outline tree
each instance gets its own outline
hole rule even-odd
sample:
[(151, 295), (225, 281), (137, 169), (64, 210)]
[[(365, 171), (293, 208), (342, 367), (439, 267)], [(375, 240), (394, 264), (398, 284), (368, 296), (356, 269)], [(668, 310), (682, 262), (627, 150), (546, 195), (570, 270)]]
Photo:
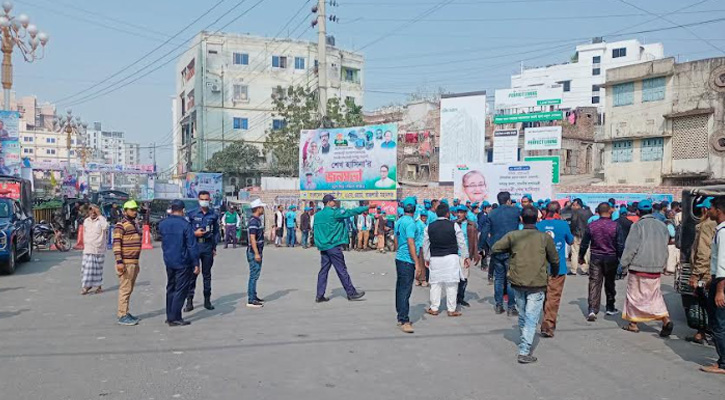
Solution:
[(206, 170), (232, 174), (240, 174), (255, 170), (259, 163), (261, 156), (260, 150), (255, 146), (248, 144), (243, 141), (238, 141), (229, 145), (222, 150), (215, 153), (212, 157), (206, 164)]
[(278, 86), (272, 96), (274, 108), (274, 115), (282, 118), (284, 123), (281, 128), (267, 131), (267, 139), (264, 145), (264, 151), (270, 156), (272, 172), (276, 175), (283, 176), (297, 176), (299, 167), (299, 151), (300, 131), (320, 128), (324, 126), (328, 128), (358, 126), (363, 125), (362, 107), (355, 105), (353, 101), (347, 100), (342, 104), (339, 98), (332, 98), (328, 100), (327, 111), (327, 117), (324, 122), (320, 120), (317, 91), (299, 86), (291, 86), (286, 89)]

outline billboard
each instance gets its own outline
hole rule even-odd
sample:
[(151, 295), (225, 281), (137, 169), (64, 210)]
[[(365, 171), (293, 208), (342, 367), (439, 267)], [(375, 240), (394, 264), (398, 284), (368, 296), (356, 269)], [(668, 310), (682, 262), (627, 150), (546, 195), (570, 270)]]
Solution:
[(561, 149), (562, 143), (562, 126), (550, 126), (548, 127), (537, 127), (525, 128), (525, 132), (524, 149), (528, 151), (531, 150), (557, 150)]
[(506, 110), (527, 109), (533, 107), (539, 107), (551, 105), (557, 105), (561, 104), (563, 92), (563, 87), (551, 88), (531, 88), (505, 89), (497, 89), (495, 92), (495, 111)]
[(397, 142), (398, 134), (396, 123), (346, 128), (303, 130), (300, 136), (301, 140), (299, 148), (300, 200), (319, 200), (326, 194), (331, 193), (343, 200), (395, 200), (397, 196)]
[(580, 197), (586, 206), (587, 205), (593, 208), (597, 206), (599, 203), (608, 202), (608, 199), (613, 198), (617, 204), (624, 204), (636, 202), (646, 199), (657, 202), (667, 201), (671, 203), (675, 197), (671, 194), (639, 193), (605, 193), (557, 193), (557, 199), (564, 199), (573, 200)]
[(519, 131), (515, 128), (510, 130), (498, 130), (494, 131), (493, 152), (493, 163), (512, 163), (518, 161), (518, 151)]
[(21, 149), (19, 139), (19, 112), (0, 110), (0, 174), (5, 175), (21, 176)]
[(560, 183), (560, 156), (556, 155), (557, 156), (534, 156), (524, 157), (524, 162), (541, 161), (550, 161), (552, 164), (552, 183), (556, 184)]
[(458, 165), (483, 163), (486, 161), (485, 142), (486, 107), (486, 96), (484, 92), (450, 95), (441, 96), (439, 160), (440, 165), (439, 182), (452, 182)]
[(208, 191), (212, 197), (213, 203), (215, 206), (220, 204), (222, 199), (223, 173), (218, 173), (190, 172), (186, 174), (186, 179), (184, 183), (183, 193), (183, 197), (190, 198), (197, 198), (200, 191)]
[(479, 202), (486, 200), (492, 203), (497, 202), (496, 196), (499, 192), (506, 191), (510, 192), (513, 198), (520, 198), (525, 194), (531, 194), (534, 200), (552, 198), (552, 169), (551, 162), (545, 161), (532, 162), (501, 164), (472, 164), (456, 170), (454, 176), (454, 197), (460, 199), (462, 203), (466, 201)]

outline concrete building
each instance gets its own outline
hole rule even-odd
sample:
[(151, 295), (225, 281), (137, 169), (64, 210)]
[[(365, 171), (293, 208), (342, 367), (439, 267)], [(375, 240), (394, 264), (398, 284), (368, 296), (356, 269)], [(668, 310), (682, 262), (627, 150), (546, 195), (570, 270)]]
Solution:
[[(278, 87), (286, 88), (293, 85), (316, 88), (318, 67), (317, 54), (317, 44), (313, 42), (285, 39), (273, 39), (237, 34), (200, 32), (193, 41), (193, 45), (179, 58), (176, 68), (176, 98), (172, 100), (176, 149), (179, 175), (189, 171), (203, 170), (205, 162), (228, 143), (240, 139), (262, 147), (267, 131), (283, 126), (284, 120), (274, 116), (272, 97)], [(334, 39), (329, 37), (327, 50), (328, 96), (354, 100), (357, 105), (363, 105), (363, 55), (334, 47)]]
[(439, 146), (440, 107), (438, 102), (420, 101), (397, 107), (389, 107), (365, 113), (364, 118), (366, 124), (398, 123), (398, 144), (397, 148), (398, 168), (398, 181), (404, 184), (413, 185), (422, 185), (431, 182), (438, 182), (439, 166)]
[(676, 63), (674, 57), (608, 70), (606, 84), (607, 90), (606, 123), (600, 139), (604, 146), (602, 157), (606, 184), (647, 185), (695, 185), (725, 182), (725, 57), (681, 63)]
[(664, 49), (662, 43), (644, 44), (634, 39), (608, 43), (599, 38), (594, 38), (590, 44), (578, 45), (570, 62), (559, 64), (531, 68), (523, 67), (520, 73), (511, 76), (511, 88), (544, 87), (562, 86), (563, 90), (562, 102), (559, 108), (572, 110), (578, 107), (596, 107), (599, 113), (604, 112), (606, 92), (601, 88), (605, 81), (606, 74), (609, 69), (638, 63), (660, 59), (664, 57)]
[(141, 160), (141, 156), (140, 145), (137, 143), (125, 143), (124, 148), (125, 146), (125, 160), (124, 160), (127, 165), (135, 165), (142, 164)]

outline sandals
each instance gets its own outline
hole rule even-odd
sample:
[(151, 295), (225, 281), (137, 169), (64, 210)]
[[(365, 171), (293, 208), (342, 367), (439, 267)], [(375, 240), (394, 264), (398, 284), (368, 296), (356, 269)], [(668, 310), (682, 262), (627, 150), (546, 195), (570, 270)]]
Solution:
[(451, 311), (447, 312), (448, 317), (457, 317), (462, 316), (462, 313), (458, 311), (450, 312)]
[(660, 332), (659, 336), (662, 337), (669, 337), (673, 331), (674, 325), (670, 320), (667, 324), (665, 324)]
[(102, 287), (98, 287), (95, 291), (95, 294), (99, 294), (103, 293), (103, 291)]
[(421, 282), (417, 280), (416, 280), (414, 284), (416, 286), (421, 286)]
[(425, 310), (425, 312), (430, 315), (435, 316), (439, 315), (439, 311), (435, 311), (429, 308)]
[(639, 328), (632, 328), (631, 325), (627, 324), (628, 325), (624, 325), (620, 328), (622, 329), (626, 331), (627, 331), (635, 333), (639, 333)]
[(429, 285), (430, 284), (426, 281), (423, 281), (421, 284), (422, 287), (428, 287)]
[(90, 292), (90, 288), (83, 288), (81, 292), (81, 295), (86, 295)]
[(704, 366), (700, 367), (700, 371), (706, 372), (708, 373), (725, 374), (725, 369), (720, 368), (717, 364), (712, 364), (714, 365)]

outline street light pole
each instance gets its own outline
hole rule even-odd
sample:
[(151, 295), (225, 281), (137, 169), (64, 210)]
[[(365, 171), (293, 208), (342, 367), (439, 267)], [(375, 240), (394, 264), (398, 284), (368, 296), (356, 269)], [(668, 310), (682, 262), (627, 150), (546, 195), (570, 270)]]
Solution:
[[(73, 117), (71, 108), (69, 108), (66, 115), (62, 117), (60, 116), (56, 116), (56, 120), (58, 124), (58, 132), (66, 133), (67, 163), (67, 168), (70, 173), (71, 167), (71, 163), (72, 135), (75, 134), (79, 144), (82, 140), (84, 143), (88, 124), (82, 121), (80, 116)], [(85, 165), (85, 155), (83, 155), (82, 162)]]
[(37, 26), (30, 24), (30, 20), (28, 16), (23, 13), (16, 17), (9, 15), (14, 6), (11, 2), (7, 1), (2, 4), (3, 13), (0, 13), (0, 32), (2, 35), (0, 48), (3, 54), (2, 67), (2, 84), (4, 91), (4, 108), (9, 111), (10, 105), (10, 92), (13, 82), (12, 53), (15, 47), (19, 48), (23, 57), (26, 62), (32, 62), (44, 58), (44, 50), (49, 38), (47, 34), (38, 30)]

